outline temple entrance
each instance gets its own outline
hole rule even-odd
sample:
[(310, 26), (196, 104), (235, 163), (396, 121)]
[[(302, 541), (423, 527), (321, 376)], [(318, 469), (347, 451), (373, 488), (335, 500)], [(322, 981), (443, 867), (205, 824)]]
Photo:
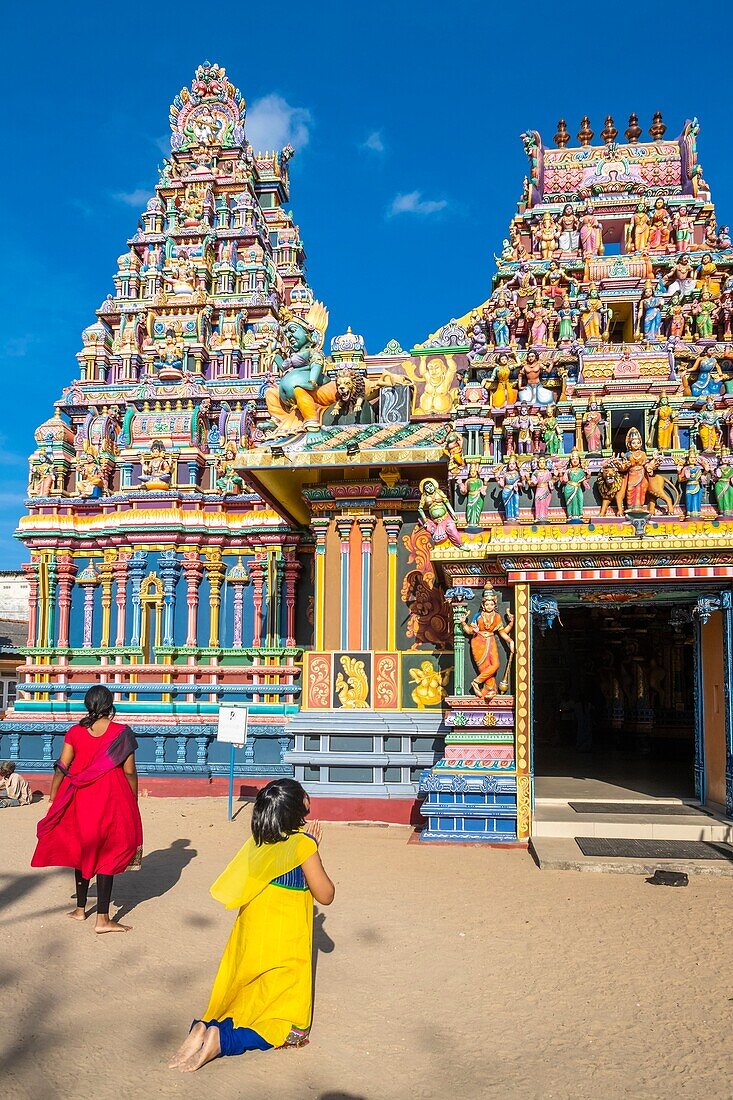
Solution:
[(694, 745), (694, 630), (687, 607), (656, 594), (583, 590), (553, 594), (558, 600), (561, 621), (543, 633), (534, 625), (533, 704), (535, 799), (573, 799), (647, 801), (658, 799), (695, 800)]

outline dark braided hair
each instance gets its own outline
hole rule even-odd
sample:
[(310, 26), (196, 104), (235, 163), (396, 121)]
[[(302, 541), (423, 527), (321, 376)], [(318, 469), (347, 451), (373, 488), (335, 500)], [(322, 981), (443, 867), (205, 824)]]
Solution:
[(89, 689), (84, 698), (84, 703), (88, 713), (79, 723), (85, 727), (90, 727), (101, 718), (113, 718), (115, 711), (113, 694), (106, 686), (99, 684)]

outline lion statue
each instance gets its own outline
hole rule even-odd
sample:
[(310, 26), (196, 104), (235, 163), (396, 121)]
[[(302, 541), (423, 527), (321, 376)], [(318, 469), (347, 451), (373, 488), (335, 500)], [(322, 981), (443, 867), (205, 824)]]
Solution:
[[(608, 460), (601, 465), (595, 482), (601, 501), (600, 517), (607, 515), (609, 505), (614, 502), (617, 516), (624, 516), (627, 477), (621, 473), (615, 460)], [(665, 509), (669, 514), (680, 501), (680, 491), (667, 477), (655, 472), (647, 473), (648, 488), (646, 494), (646, 501), (651, 515), (655, 513), (658, 501), (664, 501)]]
[(336, 375), (335, 382), (336, 395), (333, 404), (324, 412), (323, 421), (324, 425), (341, 425), (370, 424), (374, 422), (373, 410), (366, 398), (366, 384), (364, 375), (350, 367), (341, 367)]

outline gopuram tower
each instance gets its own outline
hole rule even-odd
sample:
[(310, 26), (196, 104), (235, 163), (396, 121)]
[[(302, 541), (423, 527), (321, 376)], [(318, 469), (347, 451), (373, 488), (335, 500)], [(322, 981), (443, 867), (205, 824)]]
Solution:
[(609, 115), (597, 143), (585, 117), (574, 144), (563, 120), (550, 147), (535, 131), (523, 135), (529, 172), (485, 301), (406, 351), (394, 340), (376, 355), (352, 329), (326, 342), (328, 312), (308, 288), (299, 233), (286, 211), (290, 149), (260, 155), (246, 143), (244, 100), (220, 66), (205, 64), (171, 107), (172, 151), (95, 321), (83, 334), (79, 374), (35, 436), (27, 513), (20, 524), (32, 594), (30, 633), (15, 706), (1, 727), (2, 750), (29, 771), (48, 772), (89, 685), (106, 682), (138, 737), (143, 788), (220, 790), (226, 752), (214, 739), (219, 706), (236, 700), (249, 706), (251, 737), (236, 767), (245, 784), (291, 774), (306, 785), (323, 817), (425, 822), (422, 839), (526, 844), (535, 827), (534, 798), (549, 753), (565, 768), (571, 712), (580, 752), (585, 720), (613, 749), (629, 784), (645, 759), (658, 760), (660, 775), (689, 750), (689, 787), (696, 800), (733, 811), (733, 631), (730, 582), (733, 566), (733, 250), (727, 225), (719, 224), (698, 159), (696, 119), (671, 141), (658, 114), (645, 141), (635, 115), (622, 137)]

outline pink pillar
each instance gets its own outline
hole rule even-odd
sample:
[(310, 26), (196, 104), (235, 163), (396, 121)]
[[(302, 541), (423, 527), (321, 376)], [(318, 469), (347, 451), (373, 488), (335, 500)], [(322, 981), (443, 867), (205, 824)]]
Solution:
[(188, 611), (186, 647), (195, 647), (197, 643), (197, 618), (199, 599), (199, 588), (204, 568), (197, 550), (184, 554), (182, 567), (187, 586), (187, 605)]
[(113, 574), (116, 582), (115, 601), (117, 612), (117, 617), (115, 645), (121, 647), (125, 645), (127, 589), (129, 554), (121, 554), (113, 565)]
[(253, 587), (254, 622), (253, 647), (261, 647), (262, 638), (263, 614), (262, 616), (265, 564), (261, 558), (255, 558), (250, 567)]
[(59, 648), (69, 648), (69, 625), (72, 596), (72, 589), (77, 568), (69, 554), (60, 554), (57, 559), (58, 587), (58, 637), (57, 644)]
[(28, 647), (36, 647), (37, 630), (38, 588), (38, 565), (35, 563), (24, 563), (22, 569), (28, 578), (29, 586), (29, 614), (28, 637)]

